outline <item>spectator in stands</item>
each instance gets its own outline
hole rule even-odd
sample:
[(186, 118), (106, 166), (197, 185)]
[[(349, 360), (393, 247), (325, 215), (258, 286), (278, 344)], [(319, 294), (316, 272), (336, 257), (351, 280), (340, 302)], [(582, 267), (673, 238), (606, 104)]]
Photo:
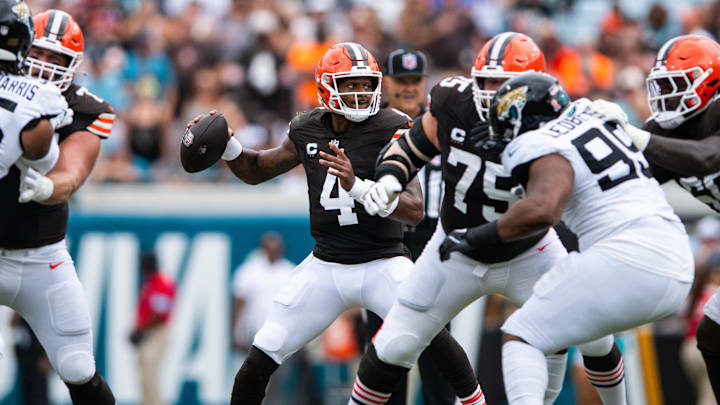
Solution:
[(130, 108), (127, 112), (126, 125), (126, 137), (133, 162), (136, 169), (136, 178), (145, 181), (155, 180), (157, 176), (158, 164), (163, 157), (169, 131), (169, 125), (172, 116), (171, 107), (166, 100), (160, 97), (161, 87), (157, 79), (147, 74), (135, 83), (132, 103)]
[[(232, 280), (233, 311), (232, 320), (232, 337), (233, 347), (245, 355), (250, 346), (255, 335), (263, 324), (273, 306), (274, 298), (286, 284), (295, 265), (284, 257), (284, 241), (279, 233), (267, 232), (261, 236), (258, 248), (250, 253), (241, 267), (236, 270)], [(265, 403), (270, 404), (283, 404), (284, 396), (282, 392), (282, 381), (287, 375), (287, 370), (292, 368), (292, 363), (285, 362), (271, 379)]]
[(137, 310), (136, 325), (130, 336), (130, 341), (138, 349), (139, 369), (139, 375), (143, 405), (163, 405), (159, 390), (159, 371), (168, 340), (168, 325), (174, 304), (175, 290), (174, 282), (160, 272), (154, 253), (144, 253), (140, 259), (140, 270), (143, 280)]

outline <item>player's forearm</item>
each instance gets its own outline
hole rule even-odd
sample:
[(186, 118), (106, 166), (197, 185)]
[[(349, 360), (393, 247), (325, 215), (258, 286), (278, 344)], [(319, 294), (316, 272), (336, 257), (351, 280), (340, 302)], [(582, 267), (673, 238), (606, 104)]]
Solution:
[(653, 135), (650, 139), (644, 154), (649, 161), (674, 173), (684, 176), (705, 176), (720, 171), (720, 136), (713, 136), (699, 141), (693, 140), (677, 139)]
[(413, 226), (417, 225), (422, 221), (424, 214), (423, 203), (421, 199), (417, 198), (418, 197), (408, 192), (404, 192), (399, 195), (400, 200), (397, 207), (389, 217), (396, 221), (400, 222), (404, 224)]
[(53, 205), (67, 202), (75, 191), (83, 184), (84, 180), (73, 174), (61, 172), (62, 173), (51, 173), (47, 176), (53, 183), (53, 191), (50, 197), (46, 200), (41, 202), (42, 204), (49, 205)]
[(255, 185), (266, 181), (288, 171), (297, 165), (297, 163), (279, 159), (272, 151), (256, 151), (249, 149), (243, 149), (242, 154), (232, 161), (226, 161), (234, 175), (247, 184)]
[(547, 228), (560, 221), (560, 218), (543, 204), (537, 202), (527, 198), (519, 201), (512, 205), (510, 209), (498, 221), (498, 233), (503, 241), (512, 241), (525, 238), (539, 233), (547, 231)]

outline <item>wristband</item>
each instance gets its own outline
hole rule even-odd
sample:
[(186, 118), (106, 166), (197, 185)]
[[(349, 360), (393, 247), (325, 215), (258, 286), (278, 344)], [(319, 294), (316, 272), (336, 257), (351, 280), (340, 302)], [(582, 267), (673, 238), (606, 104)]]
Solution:
[(467, 231), (465, 239), (474, 247), (477, 247), (489, 245), (500, 244), (504, 242), (501, 238), (498, 232), (498, 220), (471, 228)]
[(356, 176), (355, 181), (348, 193), (353, 199), (359, 202), (362, 202), (362, 198), (374, 183), (374, 181), (370, 180), (362, 180)]
[(222, 159), (227, 161), (231, 161), (237, 158), (242, 152), (242, 146), (240, 142), (233, 136), (228, 141), (224, 152), (221, 157)]
[(627, 125), (626, 130), (627, 135), (631, 138), (633, 142), (640, 152), (643, 152), (646, 148), (650, 140), (651, 133), (647, 131), (643, 130), (631, 125)]

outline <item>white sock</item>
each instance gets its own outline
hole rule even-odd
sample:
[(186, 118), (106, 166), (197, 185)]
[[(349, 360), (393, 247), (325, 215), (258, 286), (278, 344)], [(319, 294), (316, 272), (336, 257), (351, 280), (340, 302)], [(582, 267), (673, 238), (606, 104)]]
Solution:
[(566, 371), (567, 361), (567, 352), (562, 354), (547, 355), (546, 357), (548, 368), (548, 385), (545, 392), (544, 403), (546, 405), (550, 405), (554, 404), (562, 389)]
[(462, 405), (486, 405), (485, 397), (483, 392), (479, 384), (476, 389), (471, 395), (464, 398), (459, 398)]
[[(598, 393), (604, 405), (626, 405), (626, 390), (624, 378), (624, 364), (619, 350), (615, 344), (613, 336), (609, 335), (577, 346), (584, 357), (585, 369), (586, 376)], [(592, 368), (587, 367), (590, 364)]]
[(544, 394), (548, 384), (548, 365), (544, 355), (541, 351), (523, 342), (513, 340), (504, 344), (502, 348), (502, 366), (506, 393), (509, 405), (543, 405)]

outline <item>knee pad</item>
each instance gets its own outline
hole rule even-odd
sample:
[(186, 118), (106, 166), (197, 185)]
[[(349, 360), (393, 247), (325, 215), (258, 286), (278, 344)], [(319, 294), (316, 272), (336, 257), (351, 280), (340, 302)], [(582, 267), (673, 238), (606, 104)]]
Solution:
[(701, 351), (713, 354), (720, 354), (720, 325), (719, 325), (707, 316), (704, 316), (698, 325), (696, 330), (697, 346)]
[(612, 335), (608, 335), (590, 342), (585, 343), (577, 346), (578, 350), (582, 353), (583, 356), (600, 357), (605, 356), (610, 353), (613, 347), (614, 343), (614, 339)]
[(58, 354), (56, 371), (62, 380), (67, 383), (79, 385), (88, 382), (94, 375), (96, 370), (94, 358), (86, 345), (82, 344), (63, 347)]
[(258, 332), (254, 339), (253, 345), (260, 349), (277, 363), (280, 364), (289, 356), (294, 353), (285, 353), (281, 351), (287, 339), (288, 333), (286, 329), (280, 324), (273, 322), (266, 322)]
[(415, 334), (408, 330), (403, 330), (392, 328), (389, 330), (382, 328), (376, 336), (373, 342), (377, 352), (377, 357), (384, 362), (394, 365), (410, 369), (417, 360), (426, 345), (421, 347), (419, 337)]

